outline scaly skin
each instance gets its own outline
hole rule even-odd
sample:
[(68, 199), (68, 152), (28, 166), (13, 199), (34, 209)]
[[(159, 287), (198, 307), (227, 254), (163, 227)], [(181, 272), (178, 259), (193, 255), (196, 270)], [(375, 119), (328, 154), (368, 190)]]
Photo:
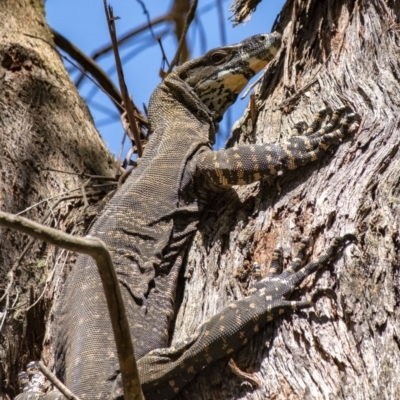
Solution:
[[(183, 259), (197, 227), (201, 207), (205, 207), (203, 195), (214, 188), (221, 190), (236, 184), (247, 184), (287, 170), (291, 170), (321, 158), (331, 144), (344, 137), (355, 115), (350, 114), (339, 124), (344, 108), (335, 112), (327, 126), (319, 129), (327, 110), (320, 110), (306, 135), (292, 136), (286, 143), (242, 146), (216, 152), (212, 148), (218, 124), (227, 108), (234, 102), (251, 77), (261, 70), (277, 53), (281, 39), (279, 33), (256, 35), (236, 45), (212, 50), (202, 57), (179, 66), (160, 84), (151, 97), (148, 111), (151, 137), (138, 166), (106, 206), (88, 233), (103, 240), (110, 250), (119, 280), (133, 339), (140, 376), (146, 400), (171, 399), (202, 367), (240, 347), (276, 313), (295, 304), (282, 299), (305, 276), (302, 269), (283, 281), (280, 277), (262, 282), (252, 295), (231, 305), (203, 325), (198, 332), (180, 346), (168, 348), (168, 329), (173, 317), (176, 287)], [(114, 340), (102, 286), (95, 263), (87, 256), (81, 255), (64, 288), (55, 317), (59, 328), (56, 340), (57, 373), (69, 389), (82, 399), (98, 399), (122, 397)], [(324, 264), (342, 243), (338, 238), (320, 264)], [(299, 307), (310, 306), (311, 301), (295, 303)], [(268, 297), (279, 286), (278, 296)]]

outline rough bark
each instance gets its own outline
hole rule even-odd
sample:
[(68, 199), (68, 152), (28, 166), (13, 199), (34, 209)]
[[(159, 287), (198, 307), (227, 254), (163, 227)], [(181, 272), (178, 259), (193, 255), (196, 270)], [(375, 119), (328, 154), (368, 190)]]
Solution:
[[(84, 218), (78, 217), (84, 205), (81, 188), (87, 178), (81, 174), (109, 175), (116, 170), (114, 162), (95, 128), (87, 108), (75, 89), (54, 46), (49, 30), (45, 22), (42, 2), (38, 0), (2, 0), (0, 4), (0, 106), (0, 210), (14, 213), (19, 213), (36, 204), (22, 215), (39, 222), (50, 212), (44, 223), (68, 232), (82, 233), (84, 229)], [(26, 362), (39, 359), (44, 346), (44, 357), (48, 360), (48, 352), (51, 341), (44, 342), (45, 322), (51, 320), (51, 307), (53, 296), (57, 294), (64, 275), (70, 265), (68, 253), (35, 241), (31, 247), (27, 247), (30, 241), (26, 236), (7, 229), (0, 228), (0, 350), (0, 398), (9, 398), (18, 393), (16, 381), (18, 371), (25, 368)], [(97, 198), (88, 194), (87, 199), (90, 204)], [(58, 200), (74, 195), (73, 199)], [(94, 192), (93, 188), (87, 186), (88, 192)], [(53, 170), (63, 171), (80, 175), (57, 172)], [(37, 300), (36, 305), (27, 310)], [(24, 249), (30, 249), (23, 255)], [(9, 274), (12, 269), (13, 277)]]
[(264, 183), (245, 188), (237, 188), (216, 199), (214, 208), (206, 214), (189, 255), (184, 278), (186, 285), (175, 327), (174, 342), (194, 332), (202, 321), (224, 308), (229, 301), (245, 296), (252, 263), (260, 262), (264, 275), (268, 272), (272, 249), (279, 245), (283, 247), (285, 259), (289, 262), (302, 236), (312, 237), (309, 258), (315, 258), (334, 236), (351, 232), (357, 233), (359, 244), (351, 246), (327, 269), (308, 279), (294, 297), (301, 297), (312, 287), (332, 287), (339, 297), (336, 305), (328, 299), (319, 299), (316, 308), (284, 316), (271, 323), (246, 346), (232, 357), (241, 370), (253, 373), (262, 385), (259, 389), (236, 376), (229, 367), (227, 358), (207, 368), (177, 398), (184, 399), (396, 399), (400, 392), (400, 319), (399, 302), (400, 266), (399, 211), (400, 171), (399, 150), (400, 138), (398, 110), (400, 105), (399, 21), (400, 13), (399, 3), (394, 1), (338, 0), (333, 2), (289, 0), (283, 9), (277, 30), (284, 33), (286, 47), (268, 71), (258, 95), (258, 116), (254, 126), (250, 111), (236, 124), (232, 141), (265, 143), (284, 140), (294, 123), (300, 120), (311, 120), (313, 113), (325, 106), (349, 105), (363, 117), (360, 130), (330, 151), (321, 162)]

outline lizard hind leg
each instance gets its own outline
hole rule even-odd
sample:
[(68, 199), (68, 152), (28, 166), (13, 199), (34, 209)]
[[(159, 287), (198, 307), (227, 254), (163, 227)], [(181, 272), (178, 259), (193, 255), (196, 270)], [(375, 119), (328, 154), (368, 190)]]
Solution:
[(288, 310), (297, 310), (314, 306), (318, 299), (326, 295), (336, 302), (337, 298), (336, 294), (331, 288), (319, 288), (310, 293), (305, 300), (295, 301), (286, 300), (285, 297), (291, 293), (303, 280), (306, 277), (318, 269), (324, 266), (336, 256), (340, 248), (344, 246), (347, 242), (357, 242), (356, 236), (348, 234), (341, 237), (334, 238), (326, 251), (315, 261), (310, 262), (306, 266), (302, 267), (305, 257), (305, 250), (309, 243), (308, 238), (302, 239), (298, 252), (295, 258), (288, 269), (283, 272), (279, 277), (279, 282), (284, 284), (285, 288), (281, 291), (284, 297), (280, 298), (275, 298), (270, 305), (266, 320), (271, 321), (277, 316), (284, 314)]

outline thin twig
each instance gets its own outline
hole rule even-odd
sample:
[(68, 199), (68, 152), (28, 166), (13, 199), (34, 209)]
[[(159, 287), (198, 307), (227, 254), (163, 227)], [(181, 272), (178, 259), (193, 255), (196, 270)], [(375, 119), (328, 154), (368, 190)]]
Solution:
[(0, 325), (0, 333), (2, 329), (8, 313), (9, 307), (9, 294), (7, 294), (6, 297), (6, 302), (3, 314), (2, 315), (2, 319)]
[(137, 165), (130, 165), (120, 177), (118, 183), (118, 188), (120, 188), (126, 180), (127, 178), (131, 173), (136, 166)]
[[(226, 29), (223, 10), (222, 0), (217, 0), (217, 6), (216, 4), (219, 20), (219, 27), (221, 43), (222, 46), (226, 46), (227, 44)], [(230, 107), (225, 114), (226, 126), (226, 137), (230, 135), (229, 134), (232, 124), (232, 110)]]
[[(103, 87), (92, 78), (88, 75), (86, 75), (89, 80), (98, 88), (109, 97), (112, 102), (116, 105), (119, 111), (124, 110), (121, 104), (122, 101), (118, 103), (118, 99), (122, 99), (121, 98), (120, 94), (117, 98), (112, 97)], [(146, 118), (134, 104), (132, 104), (136, 112), (136, 117), (140, 122), (140, 123), (146, 127), (148, 127), (148, 122)], [(78, 70), (85, 74), (87, 73), (71, 60), (67, 57), (63, 55), (60, 56), (67, 61), (72, 65)]]
[[(158, 17), (150, 21), (150, 20), (146, 23), (128, 32), (120, 37), (118, 41), (118, 45), (120, 46), (130, 39), (138, 34), (142, 33), (150, 27), (154, 27), (169, 20), (169, 13)], [(98, 58), (110, 52), (113, 48), (112, 44), (109, 44), (97, 50), (92, 56), (92, 59), (96, 60)]]
[[(21, 264), (22, 259), (23, 259), (34, 243), (35, 241), (34, 239), (30, 238), (18, 258), (13, 264), (7, 275), (8, 282), (7, 287), (2, 297), (0, 297), (0, 303), (7, 296), (8, 296), (14, 281), (15, 272)], [(80, 198), (82, 198), (82, 195), (70, 195), (57, 200), (53, 207), (49, 206), (50, 208), (40, 221), (41, 224), (46, 224), (47, 220), (52, 213), (55, 208), (63, 201)], [(45, 200), (49, 205), (49, 201), (51, 198)], [(17, 216), (22, 213), (21, 211)]]
[[(162, 23), (167, 22), (171, 19), (170, 17), (171, 9), (168, 13), (150, 20), (149, 14), (146, 8), (143, 8), (144, 4), (141, 0), (137, 0), (141, 5), (146, 16), (148, 20), (146, 23), (132, 30), (121, 36), (118, 40), (118, 45), (120, 46), (133, 37), (143, 32), (151, 27), (152, 28)], [(92, 54), (91, 58), (95, 60), (106, 54), (112, 50), (112, 44), (107, 44)], [(211, 2), (199, 10), (199, 14), (206, 13), (211, 9), (215, 7), (215, 3)], [(168, 62), (165, 56), (164, 48), (160, 47), (164, 58), (168, 66)], [(76, 82), (77, 86), (79, 85), (84, 75), (80, 75), (82, 76)], [(153, 38), (158, 41), (161, 46), (161, 44), (157, 37), (154, 33)], [(229, 0), (223, 0), (224, 3)]]
[(9, 303), (9, 299), (8, 295), (7, 298), (5, 310), (3, 314), (3, 317), (0, 326), (0, 333), (2, 329), (5, 321), (9, 310), (10, 311), (14, 309), (19, 297), (20, 291), (19, 287), (18, 289), (17, 287), (16, 290), (17, 293), (13, 303), (9, 309), (8, 305)]
[(124, 126), (124, 124), (122, 124), (124, 128), (124, 131), (121, 143), (120, 149), (117, 160), (116, 171), (116, 177), (119, 173), (119, 170), (122, 164), (122, 155), (125, 144), (125, 141), (127, 136), (127, 132)]
[[(81, 190), (81, 186), (78, 187), (70, 190), (51, 197), (47, 198), (36, 203), (17, 213), (16, 215), (21, 215), (34, 208), (44, 203), (57, 198), (66, 194), (71, 193), (76, 191)], [(83, 196), (81, 195), (73, 195), (69, 196), (64, 196), (66, 197), (62, 199), (65, 200), (66, 200), (74, 198), (79, 198)]]
[(122, 108), (118, 100), (122, 96), (118, 96), (114, 97), (109, 94), (96, 80), (92, 78), (78, 65), (70, 59), (64, 55), (60, 54), (62, 58), (68, 62), (75, 68), (81, 72), (96, 86), (105, 94), (109, 97), (111, 101), (115, 104), (120, 112), (121, 112)]
[[(106, 74), (102, 71), (100, 67), (89, 58), (80, 50), (57, 32), (53, 31), (54, 37), (54, 42), (56, 39), (60, 39), (60, 41), (57, 45), (70, 55), (74, 58), (79, 62), (82, 62), (86, 67), (88, 62), (92, 64), (90, 72), (95, 76), (95, 75), (99, 76), (99, 84), (94, 80), (83, 70), (71, 60), (67, 57), (63, 55), (60, 56), (67, 61), (86, 76), (115, 103), (121, 113), (122, 108), (121, 104), (121, 100), (117, 99), (121, 99), (121, 95), (117, 95), (113, 89), (110, 94), (107, 88), (111, 88), (107, 82), (106, 84), (106, 88), (103, 89), (102, 83), (106, 81), (103, 79), (108, 79), (109, 83), (113, 84), (108, 78)], [(144, 116), (139, 109), (135, 108), (137, 115), (138, 120), (147, 128), (148, 124), (147, 120)], [(24, 33), (26, 36), (41, 40), (48, 44), (51, 48), (55, 50), (54, 45), (43, 38), (28, 34)], [(100, 78), (102, 74), (105, 78)], [(61, 43), (61, 38), (62, 36), (63, 43)], [(112, 94), (115, 94), (115, 99)], [(86, 58), (86, 60), (82, 59)]]
[(110, 253), (103, 241), (97, 238), (88, 236), (84, 238), (73, 236), (55, 229), (39, 224), (28, 219), (0, 211), (0, 225), (12, 229), (25, 233), (35, 238), (68, 250), (89, 255), (95, 260), (101, 278), (106, 299), (115, 339), (122, 378), (125, 400), (143, 400), (139, 378), (129, 326), (116, 274)]
[[(143, 32), (149, 28), (149, 26), (155, 26), (168, 21), (169, 17), (169, 14), (165, 14), (159, 17), (158, 17), (153, 20), (134, 29), (121, 36), (118, 40), (118, 45), (120, 46), (133, 37)], [(113, 49), (112, 43), (104, 46), (91, 55), (91, 59), (95, 60), (106, 54)], [(85, 76), (83, 72), (79, 77), (76, 82), (76, 86), (79, 86)]]
[(73, 394), (56, 376), (44, 365), (42, 361), (39, 361), (39, 367), (41, 371), (45, 376), (68, 400), (80, 400), (80, 398)]
[[(155, 20), (151, 21), (149, 12), (148, 11), (143, 1), (139, 0), (136, 1), (141, 5), (143, 11), (146, 16), (148, 21), (147, 25), (153, 37), (158, 43), (159, 44), (162, 55), (162, 62), (165, 62), (169, 67), (169, 63), (161, 40), (161, 36), (160, 35), (156, 36), (153, 30), (153, 28)], [(166, 16), (166, 20), (170, 20), (173, 7), (172, 8)]]
[[(115, 92), (110, 93), (102, 86), (102, 82), (98, 82), (85, 73), (86, 72), (71, 60), (67, 57), (61, 54), (61, 57), (71, 64), (75, 68), (80, 71), (99, 89), (110, 98), (110, 99), (117, 107), (120, 113), (124, 111), (124, 109), (121, 104), (122, 102), (122, 98), (118, 91), (118, 96), (112, 97), (111, 94)], [(136, 117), (140, 122), (143, 125), (147, 128), (148, 127), (148, 123), (147, 119), (135, 105), (133, 104), (136, 113)]]
[(260, 388), (262, 385), (260, 379), (254, 374), (245, 372), (240, 369), (232, 358), (228, 361), (228, 365), (233, 373), (242, 380), (249, 382), (252, 386), (256, 388)]
[(193, 0), (193, 2), (189, 11), (187, 17), (183, 31), (179, 41), (177, 50), (173, 59), (167, 71), (167, 74), (171, 72), (173, 68), (173, 67), (177, 65), (179, 61), (181, 51), (185, 41), (187, 32), (193, 19), (196, 11), (198, 0)]
[(47, 171), (56, 172), (73, 175), (80, 176), (93, 179), (102, 180), (107, 180), (114, 181), (117, 179), (114, 177), (99, 175), (95, 175), (84, 173), (71, 172), (69, 171), (61, 170), (50, 168), (41, 168), (42, 171)]
[(110, 35), (112, 41), (118, 78), (123, 101), (129, 122), (130, 128), (132, 131), (134, 141), (137, 149), (137, 152), (139, 159), (142, 155), (142, 146), (140, 138), (140, 134), (138, 129), (131, 99), (128, 93), (125, 81), (121, 62), (118, 49), (118, 43), (116, 35), (115, 19), (113, 13), (112, 7), (107, 5), (106, 0), (104, 0), (104, 4)]
[[(86, 190), (85, 189), (88, 184), (88, 181), (86, 181), (81, 187), (81, 191), (84, 203), (85, 208), (89, 207), (89, 205), (86, 194)], [(89, 181), (90, 183), (90, 180)]]

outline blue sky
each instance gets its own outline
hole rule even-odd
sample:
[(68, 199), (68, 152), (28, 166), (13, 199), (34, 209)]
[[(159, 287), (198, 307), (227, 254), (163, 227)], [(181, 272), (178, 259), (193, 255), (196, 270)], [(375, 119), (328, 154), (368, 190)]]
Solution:
[[(89, 55), (110, 42), (103, 4), (103, 0), (46, 0), (46, 15), (49, 25), (62, 34), (82, 50)], [(120, 49), (122, 59), (129, 58), (124, 63), (124, 73), (129, 92), (137, 106), (143, 110), (143, 104), (147, 104), (151, 93), (160, 82), (159, 73), (162, 58), (159, 45), (149, 32), (141, 34)], [(87, 100), (96, 125), (107, 145), (114, 154), (119, 154), (123, 132), (116, 109), (108, 98), (86, 79), (80, 89), (81, 95)], [(230, 16), (229, 7), (233, 0), (223, 0), (223, 9), (227, 44), (236, 43), (252, 35), (263, 32), (269, 32), (276, 17), (282, 8), (285, 0), (263, 0), (248, 23), (234, 28), (228, 18)], [(198, 10), (201, 14), (202, 25), (193, 23), (188, 33), (189, 40), (194, 43), (191, 53), (192, 58), (198, 57), (206, 51), (221, 45), (220, 25), (215, 0), (199, 0)], [(116, 22), (117, 32), (119, 36), (147, 22), (147, 20), (142, 8), (137, 0), (112, 0), (108, 3), (113, 7), (114, 15), (121, 18)], [(169, 61), (173, 58), (177, 44), (175, 36), (166, 23), (153, 28), (156, 35), (162, 35), (162, 42)], [(151, 19), (161, 16), (170, 9), (172, 1), (146, 0), (145, 3)], [(108, 56), (98, 60), (103, 69), (110, 72), (112, 78), (118, 87), (113, 57)], [(240, 117), (248, 101), (248, 97), (243, 100), (238, 99), (235, 105), (231, 107), (231, 124)], [(226, 116), (221, 124), (220, 140), (216, 143), (218, 147), (223, 147), (228, 133)], [(74, 82), (77, 78), (77, 73), (71, 65), (65, 63)]]

